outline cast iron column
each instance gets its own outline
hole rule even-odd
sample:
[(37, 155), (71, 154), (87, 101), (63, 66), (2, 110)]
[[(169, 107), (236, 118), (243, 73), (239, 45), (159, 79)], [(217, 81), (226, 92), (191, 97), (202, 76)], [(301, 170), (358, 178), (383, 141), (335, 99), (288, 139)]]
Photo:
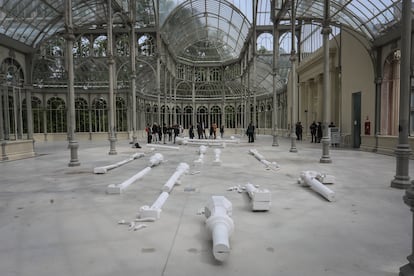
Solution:
[(68, 110), (69, 108), (68, 116), (69, 114), (68, 135), (69, 144), (68, 146), (70, 150), (70, 161), (68, 165), (70, 167), (77, 166), (81, 165), (78, 159), (78, 143), (75, 139), (76, 118), (75, 117), (75, 104), (74, 81), (74, 69), (72, 49), (73, 49), (73, 44), (75, 37), (73, 33), (72, 14), (72, 0), (65, 0), (65, 24), (66, 32), (65, 36), (66, 42), (66, 55), (67, 67), (68, 81), (67, 85), (68, 89)]
[[(401, 60), (401, 71), (400, 84), (401, 88), (400, 93), (400, 111), (399, 144), (396, 149), (397, 161), (397, 173), (394, 180), (392, 181), (391, 186), (399, 188), (404, 187), (410, 187), (405, 191), (404, 201), (410, 208), (414, 214), (414, 183), (408, 186), (409, 180), (408, 171), (409, 159), (409, 155), (411, 152), (410, 146), (408, 144), (408, 130), (409, 102), (409, 95), (411, 86), (410, 82), (411, 38), (411, 11), (412, 5), (411, 0), (403, 0), (402, 17)], [(413, 214), (412, 219), (413, 224), (411, 236), (411, 255), (407, 257), (409, 263), (400, 268), (400, 276), (414, 276), (414, 240), (413, 236), (414, 232), (414, 216)]]
[(291, 145), (290, 152), (297, 152), (296, 143), (296, 139), (295, 126), (297, 119), (296, 120), (297, 112), (297, 87), (296, 64), (296, 56), (295, 45), (296, 41), (295, 36), (296, 38), (295, 30), (296, 24), (296, 20), (295, 1), (291, 1), (291, 34), (292, 38), (291, 45), (291, 54), (290, 58), (291, 66), (291, 91), (292, 95), (291, 124)]
[(113, 26), (113, 15), (111, 3), (111, 0), (108, 0), (108, 27), (107, 25), (108, 39), (107, 47), (108, 55), (108, 61), (107, 61), (109, 69), (109, 134), (110, 148), (109, 155), (117, 155), (116, 148), (116, 140), (117, 142), (115, 131), (115, 114), (114, 91), (114, 87), (116, 79), (115, 78), (115, 60), (113, 54), (113, 34), (112, 30)]
[(330, 72), (329, 68), (330, 64), (329, 55), (329, 34), (331, 33), (331, 29), (329, 25), (329, 18), (330, 0), (325, 0), (324, 13), (324, 20), (322, 33), (323, 35), (324, 66), (323, 81), (323, 98), (322, 119), (323, 117), (322, 126), (323, 136), (321, 141), (322, 143), (322, 156), (319, 163), (331, 163), (332, 161), (329, 154), (330, 137), (329, 136), (328, 127), (330, 115), (330, 102), (331, 98), (330, 91)]
[(272, 115), (273, 123), (273, 141), (272, 146), (279, 146), (278, 142), (277, 131), (278, 126), (277, 124), (278, 120), (277, 111), (278, 106), (277, 99), (277, 87), (278, 77), (277, 79), (278, 71), (279, 47), (279, 32), (277, 28), (276, 22), (273, 22), (273, 68), (272, 72), (273, 76), (273, 117)]

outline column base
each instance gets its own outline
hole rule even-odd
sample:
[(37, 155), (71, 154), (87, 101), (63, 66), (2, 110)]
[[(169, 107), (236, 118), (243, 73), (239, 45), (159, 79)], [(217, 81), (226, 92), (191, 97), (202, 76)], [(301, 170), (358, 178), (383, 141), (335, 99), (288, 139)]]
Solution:
[(80, 166), (80, 163), (78, 159), (78, 149), (79, 145), (78, 145), (77, 141), (69, 141), (69, 145), (68, 146), (70, 150), (70, 154), (71, 158), (70, 162), (68, 164), (69, 168), (70, 167)]
[(411, 185), (410, 178), (408, 177), (395, 176), (395, 179), (391, 181), (391, 187), (393, 188), (402, 189), (406, 189), (410, 187)]
[(409, 263), (401, 267), (400, 266), (400, 271), (399, 276), (414, 276), (414, 255), (411, 255), (406, 258), (409, 260)]
[(116, 143), (117, 139), (115, 137), (111, 137), (109, 138), (110, 144), (110, 150), (108, 154), (111, 155), (117, 155), (116, 147)]
[(279, 146), (278, 141), (278, 139), (277, 135), (273, 135), (273, 141), (272, 146)]
[(328, 156), (324, 157), (326, 156), (322, 156), (320, 160), (320, 163), (332, 163), (332, 161), (330, 157)]

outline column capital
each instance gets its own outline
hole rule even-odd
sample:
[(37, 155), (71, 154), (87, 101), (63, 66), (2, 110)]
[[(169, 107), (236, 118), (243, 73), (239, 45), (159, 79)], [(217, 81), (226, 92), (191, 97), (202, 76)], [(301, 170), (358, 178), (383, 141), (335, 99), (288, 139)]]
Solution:
[(376, 77), (375, 81), (375, 85), (376, 84), (379, 85), (377, 84), (382, 84), (382, 77), (380, 76), (381, 77)]
[(328, 35), (332, 32), (332, 28), (329, 26), (324, 26), (322, 29), (321, 34), (324, 35)]

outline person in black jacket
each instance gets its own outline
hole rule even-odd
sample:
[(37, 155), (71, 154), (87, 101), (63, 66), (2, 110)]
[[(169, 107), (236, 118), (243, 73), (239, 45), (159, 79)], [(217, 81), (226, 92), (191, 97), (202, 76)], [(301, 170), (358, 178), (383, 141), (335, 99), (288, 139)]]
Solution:
[(321, 122), (318, 122), (317, 129), (317, 143), (320, 143), (323, 135), (322, 130), (322, 126)]
[(254, 141), (254, 132), (255, 128), (253, 124), (251, 123), (253, 122), (250, 122), (246, 131), (246, 133), (248, 137), (248, 141), (249, 143), (253, 143)]

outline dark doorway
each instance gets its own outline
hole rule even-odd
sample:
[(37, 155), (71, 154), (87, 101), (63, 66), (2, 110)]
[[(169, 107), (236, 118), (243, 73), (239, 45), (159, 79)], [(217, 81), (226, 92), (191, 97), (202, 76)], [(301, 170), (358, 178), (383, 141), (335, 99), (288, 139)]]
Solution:
[(357, 92), (352, 94), (352, 126), (353, 124), (352, 131), (352, 146), (355, 148), (359, 148), (361, 143), (361, 92)]

